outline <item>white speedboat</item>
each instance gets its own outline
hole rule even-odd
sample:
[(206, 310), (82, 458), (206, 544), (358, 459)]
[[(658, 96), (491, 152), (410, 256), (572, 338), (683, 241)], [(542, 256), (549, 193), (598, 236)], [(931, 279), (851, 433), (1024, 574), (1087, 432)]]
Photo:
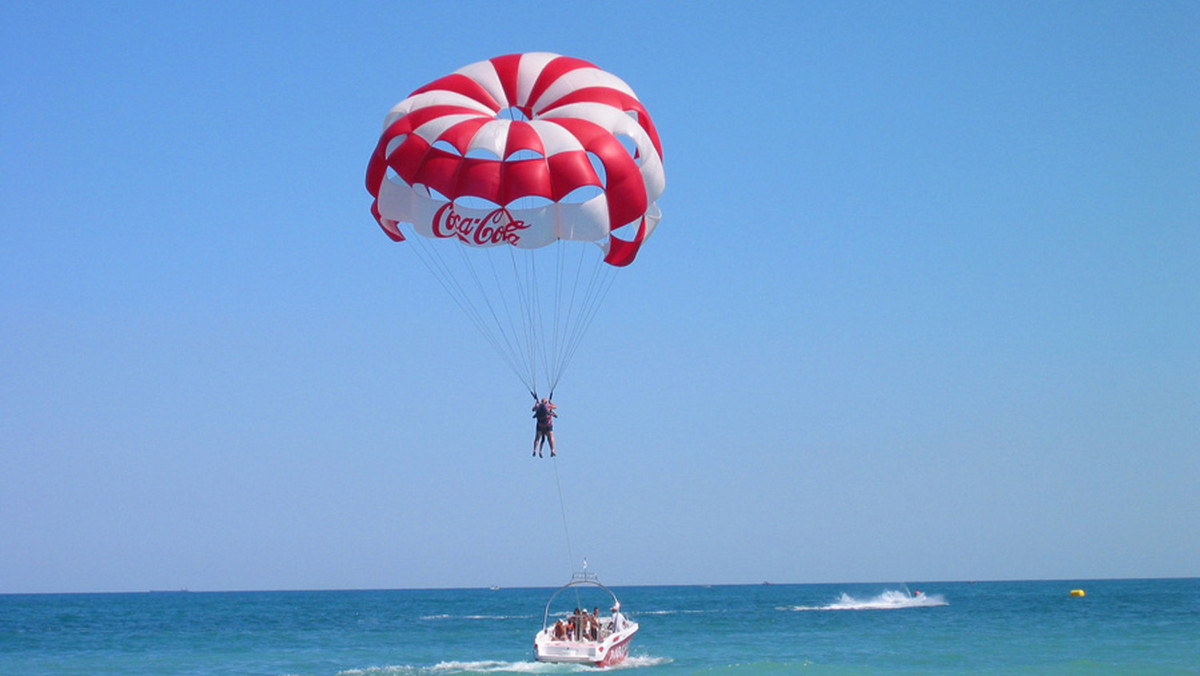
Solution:
[[(584, 664), (599, 667), (615, 666), (627, 658), (630, 642), (640, 627), (622, 614), (619, 601), (613, 592), (599, 582), (595, 575), (584, 572), (574, 574), (571, 581), (556, 591), (546, 605), (542, 630), (535, 636), (534, 651), (536, 660), (540, 662)], [(569, 590), (567, 597), (560, 604), (574, 603), (575, 608), (551, 617), (553, 603)], [(583, 599), (589, 591), (595, 612), (589, 612)], [(603, 599), (603, 605), (594, 600), (597, 596)], [(603, 607), (609, 608), (608, 613), (600, 613)]]

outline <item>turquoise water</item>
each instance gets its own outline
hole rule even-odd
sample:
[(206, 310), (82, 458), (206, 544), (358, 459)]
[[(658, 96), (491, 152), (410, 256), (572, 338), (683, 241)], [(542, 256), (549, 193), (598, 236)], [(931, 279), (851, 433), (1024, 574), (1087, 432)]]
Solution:
[[(1013, 674), (1200, 674), (1200, 579), (948, 583), (639, 587), (614, 587), (628, 615), (642, 626), (624, 668), (648, 674)], [(426, 675), (484, 673), (574, 673), (590, 668), (533, 663), (530, 648), (552, 589), (449, 590), (41, 595), (0, 595), (0, 674), (120, 674), (126, 676), (178, 674), (299, 675)], [(1069, 597), (1073, 588), (1085, 588), (1087, 597)]]

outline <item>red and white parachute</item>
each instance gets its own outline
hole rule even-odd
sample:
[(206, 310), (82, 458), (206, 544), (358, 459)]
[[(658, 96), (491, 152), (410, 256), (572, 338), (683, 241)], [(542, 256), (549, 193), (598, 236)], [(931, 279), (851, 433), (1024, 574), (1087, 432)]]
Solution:
[(630, 264), (661, 217), (656, 201), (665, 189), (661, 144), (652, 120), (628, 84), (584, 60), (541, 52), (502, 56), (471, 64), (414, 91), (390, 111), (367, 171), (367, 188), (374, 198), (371, 212), (391, 239), (417, 242), (420, 256), (535, 395), (541, 384), (554, 387), (611, 283), (611, 270)]

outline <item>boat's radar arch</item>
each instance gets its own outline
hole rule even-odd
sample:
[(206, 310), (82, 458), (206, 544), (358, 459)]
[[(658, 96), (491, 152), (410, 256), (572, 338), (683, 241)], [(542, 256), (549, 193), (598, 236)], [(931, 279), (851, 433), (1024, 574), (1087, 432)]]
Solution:
[(554, 601), (567, 590), (588, 587), (597, 588), (608, 594), (611, 599), (611, 607), (619, 607), (619, 600), (613, 591), (600, 582), (597, 575), (586, 571), (573, 573), (571, 581), (557, 590), (552, 594), (545, 607), (543, 621), (543, 629), (550, 627), (549, 618)]

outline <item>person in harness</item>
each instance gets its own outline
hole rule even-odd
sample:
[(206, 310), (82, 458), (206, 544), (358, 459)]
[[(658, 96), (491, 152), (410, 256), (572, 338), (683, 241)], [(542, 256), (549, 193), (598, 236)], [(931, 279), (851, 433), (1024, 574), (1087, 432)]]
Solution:
[(542, 449), (548, 439), (552, 458), (556, 456), (553, 429), (553, 418), (557, 417), (556, 406), (546, 398), (542, 398), (533, 407), (533, 416), (536, 420), (536, 430), (533, 448), (533, 455), (543, 458)]

